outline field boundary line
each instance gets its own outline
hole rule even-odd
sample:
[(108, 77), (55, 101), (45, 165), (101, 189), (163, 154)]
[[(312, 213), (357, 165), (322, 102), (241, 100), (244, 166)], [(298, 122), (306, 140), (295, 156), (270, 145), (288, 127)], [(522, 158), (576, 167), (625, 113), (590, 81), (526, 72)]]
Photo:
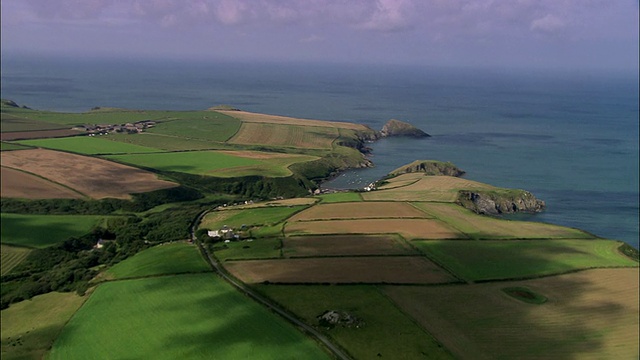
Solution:
[(28, 171), (22, 169), (16, 168), (10, 166), (2, 165), (1, 167), (7, 168), (37, 177), (53, 184), (55, 184), (61, 186), (82, 196), (86, 199), (92, 199), (91, 197), (69, 186), (52, 180), (42, 176), (38, 174), (32, 173)]
[[(403, 241), (407, 244), (417, 252), (429, 260), (449, 274), (460, 282), (468, 284), (473, 283), (466, 279), (465, 279), (452, 270), (448, 267), (444, 265), (439, 261), (434, 258), (413, 244), (411, 240), (410, 242), (400, 235), (399, 235)], [(444, 241), (450, 241), (448, 240), (441, 240)]]

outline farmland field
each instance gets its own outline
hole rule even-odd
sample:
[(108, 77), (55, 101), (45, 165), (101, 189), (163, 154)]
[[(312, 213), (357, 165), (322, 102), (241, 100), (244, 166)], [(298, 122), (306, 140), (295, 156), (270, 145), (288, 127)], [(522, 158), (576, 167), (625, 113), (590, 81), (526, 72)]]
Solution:
[(303, 286), (285, 285), (258, 285), (257, 289), (296, 314), (310, 324), (319, 325), (317, 317), (327, 310), (338, 310), (347, 311), (353, 316), (362, 321), (362, 326), (350, 327), (337, 326), (331, 329), (321, 328), (321, 330), (349, 352), (356, 359), (419, 359), (423, 358), (436, 359), (452, 359), (451, 355), (411, 319), (400, 310), (374, 286), (357, 285), (353, 286), (333, 286), (307, 285)]
[(369, 236), (347, 235), (337, 235), (333, 236), (300, 236), (283, 238), (283, 256), (288, 257), (338, 256), (359, 255), (397, 255), (416, 254), (416, 252), (396, 236)]
[(339, 135), (338, 130), (330, 127), (307, 127), (291, 125), (283, 125), (264, 123), (243, 123), (239, 131), (229, 142), (235, 144), (253, 145), (258, 144), (263, 145), (318, 149), (331, 149), (333, 142)]
[(0, 176), (2, 180), (0, 183), (0, 197), (31, 199), (55, 199), (70, 198), (79, 199), (85, 197), (81, 194), (63, 186), (31, 174), (2, 166), (0, 169)]
[(466, 241), (416, 241), (412, 243), (437, 260), (458, 275), (465, 279), (475, 281), (480, 280), (526, 278), (561, 273), (581, 269), (600, 267), (637, 267), (638, 263), (621, 254), (616, 250), (622, 243), (608, 240), (594, 239), (590, 240), (540, 240), (480, 241), (476, 240)]
[[(411, 173), (398, 176), (398, 177), (391, 180), (396, 187), (364, 193), (362, 195), (364, 200), (371, 201), (381, 200), (402, 201), (429, 201), (454, 202), (457, 198), (458, 194), (458, 190), (487, 189), (496, 189), (493, 186), (473, 181), (455, 177), (445, 176), (423, 176), (415, 183), (416, 175)], [(400, 181), (406, 181), (406, 186), (399, 186), (405, 183)], [(392, 185), (387, 185), (387, 187), (392, 187)]]
[(132, 144), (145, 147), (155, 148), (168, 151), (193, 150), (207, 150), (227, 148), (230, 146), (223, 144), (212, 142), (206, 140), (192, 139), (181, 137), (145, 132), (133, 135), (125, 134), (108, 134), (109, 139), (121, 143)]
[(131, 167), (100, 159), (50, 150), (35, 149), (28, 150), (5, 152), (2, 156), (3, 165), (23, 170), (64, 185), (89, 196), (97, 199), (109, 197), (120, 198), (130, 198), (129, 193), (139, 193), (178, 186), (176, 183), (157, 179), (155, 174)]
[(37, 147), (41, 147), (78, 153), (92, 155), (100, 154), (129, 153), (142, 153), (157, 152), (161, 150), (152, 148), (112, 141), (103, 137), (75, 136), (76, 137), (59, 138), (32, 140), (27, 140), (18, 142), (21, 144)]
[(9, 246), (1, 243), (0, 248), (1, 253), (0, 254), (0, 276), (5, 275), (26, 258), (30, 251), (30, 249), (21, 247)]
[(381, 256), (377, 257), (339, 257), (262, 260), (234, 261), (225, 263), (225, 268), (236, 277), (246, 283), (261, 283), (267, 281), (274, 283), (383, 283), (410, 284), (437, 284), (455, 282), (456, 279), (426, 258), (422, 256)]
[(293, 216), (289, 221), (329, 220), (330, 219), (351, 219), (356, 218), (360, 219), (375, 218), (427, 218), (431, 217), (424, 212), (419, 210), (407, 203), (401, 202), (366, 202), (368, 203), (356, 202), (352, 203), (346, 202), (341, 203), (319, 204)]
[(29, 149), (29, 147), (20, 145), (18, 144), (3, 142), (1, 142), (0, 145), (0, 151), (5, 151), (20, 150)]
[(38, 360), (42, 359), (65, 324), (80, 307), (86, 298), (78, 296), (74, 293), (64, 293), (52, 292), (47, 294), (37, 296), (31, 299), (14, 304), (0, 312), (1, 320), (1, 356), (3, 360), (24, 359)]
[(413, 204), (464, 233), (470, 237), (476, 239), (518, 239), (535, 238), (539, 239), (556, 238), (592, 238), (594, 237), (580, 230), (549, 224), (535, 222), (513, 221), (475, 214), (471, 211), (455, 204), (449, 204), (427, 203), (420, 202)]
[(326, 359), (330, 358), (316, 344), (284, 320), (243, 295), (213, 274), (195, 274), (158, 277), (110, 282), (100, 285), (85, 304), (73, 317), (56, 340), (50, 353), (49, 359), (98, 358), (210, 359), (215, 358), (226, 359), (255, 358), (258, 353), (260, 359)]
[(209, 151), (190, 151), (188, 152), (180, 152), (156, 154), (112, 155), (106, 157), (125, 163), (166, 171), (184, 172), (193, 174), (226, 177), (231, 177), (251, 175), (272, 176), (288, 176), (292, 174), (287, 167), (291, 164), (296, 162), (312, 160), (316, 158), (304, 155), (288, 155), (264, 153), (264, 159), (256, 159), (256, 155), (249, 155), (239, 152), (237, 156), (233, 152)]
[(4, 132), (0, 133), (0, 140), (5, 141), (17, 140), (32, 139), (52, 138), (57, 137), (62, 137), (75, 136), (80, 134), (79, 132), (74, 130), (68, 129), (61, 129), (57, 130), (49, 130), (31, 131), (9, 132)]
[(345, 122), (328, 121), (294, 118), (282, 116), (247, 112), (243, 111), (216, 111), (225, 114), (241, 120), (244, 122), (255, 123), (269, 123), (287, 125), (295, 125), (317, 127), (323, 127), (358, 130), (363, 131), (368, 129), (363, 125)]
[(324, 221), (290, 222), (285, 225), (285, 233), (292, 235), (308, 235), (343, 234), (382, 234), (397, 233), (408, 239), (453, 239), (464, 238), (466, 237), (462, 234), (435, 219), (366, 219), (362, 220), (330, 220)]
[(9, 132), (36, 131), (62, 129), (69, 129), (66, 126), (58, 124), (37, 120), (31, 119), (21, 116), (18, 114), (8, 114), (3, 111), (1, 116), (0, 125), (0, 130), (2, 133)]
[(248, 259), (257, 259), (280, 258), (281, 239), (277, 238), (262, 238), (260, 239), (239, 241), (214, 245), (213, 249), (215, 257), (222, 261)]
[(325, 194), (317, 196), (323, 203), (346, 202), (364, 201), (359, 193), (351, 192), (338, 192), (340, 193)]
[(72, 236), (80, 236), (90, 232), (104, 218), (103, 216), (81, 215), (25, 215), (5, 213), (0, 213), (0, 218), (2, 222), (1, 233), (2, 243), (6, 244), (37, 248), (43, 248), (61, 242)]
[(229, 116), (216, 112), (205, 111), (201, 112), (179, 112), (181, 119), (164, 121), (159, 123), (154, 127), (146, 130), (151, 133), (162, 134), (187, 138), (218, 142), (225, 142), (235, 134), (240, 127), (241, 122)]
[(107, 278), (115, 278), (120, 279), (125, 278), (158, 275), (211, 271), (211, 269), (205, 261), (196, 246), (182, 242), (157, 245), (138, 253), (132, 257), (111, 267), (105, 274)]
[(239, 228), (243, 225), (251, 226), (256, 225), (266, 225), (279, 223), (298, 211), (303, 210), (305, 206), (275, 206), (271, 207), (265, 207), (242, 210), (234, 210), (214, 211), (207, 214), (203, 219), (199, 228), (204, 228), (212, 230), (219, 229), (226, 225), (232, 228)]
[[(388, 286), (383, 289), (405, 312), (413, 317), (459, 358), (478, 359), (632, 359), (638, 357), (638, 268), (621, 269), (598, 269), (532, 280), (453, 286), (418, 287), (408, 286)], [(547, 302), (541, 305), (529, 304), (512, 298), (501, 290), (506, 287), (526, 287), (548, 298)]]

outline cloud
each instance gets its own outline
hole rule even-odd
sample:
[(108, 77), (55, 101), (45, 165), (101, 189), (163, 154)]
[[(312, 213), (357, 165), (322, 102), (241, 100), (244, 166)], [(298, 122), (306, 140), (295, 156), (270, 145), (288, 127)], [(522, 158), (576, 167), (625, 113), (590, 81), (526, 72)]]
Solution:
[(530, 29), (533, 31), (554, 32), (565, 27), (565, 22), (558, 17), (551, 14), (548, 14), (543, 17), (535, 19), (531, 22)]
[(321, 42), (325, 40), (325, 38), (314, 34), (307, 37), (300, 39), (299, 42), (304, 43), (310, 43)]
[(358, 25), (359, 28), (387, 32), (399, 31), (407, 29), (411, 27), (406, 14), (411, 6), (411, 2), (407, 0), (378, 0), (373, 13), (368, 20)]

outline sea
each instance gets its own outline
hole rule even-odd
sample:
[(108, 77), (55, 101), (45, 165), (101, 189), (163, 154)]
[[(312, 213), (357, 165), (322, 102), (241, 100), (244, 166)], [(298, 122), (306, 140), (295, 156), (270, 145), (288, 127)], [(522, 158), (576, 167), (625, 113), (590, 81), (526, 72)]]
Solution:
[(429, 139), (387, 138), (370, 144), (373, 168), (346, 171), (322, 186), (336, 188), (361, 188), (396, 168), (417, 159), (449, 161), (466, 171), (466, 178), (502, 187), (526, 189), (547, 203), (546, 212), (532, 215), (517, 215), (518, 219), (551, 223), (582, 229), (600, 237), (625, 241), (638, 249), (639, 227), (639, 105), (638, 74), (602, 71), (508, 69), (349, 64), (240, 62), (57, 58), (1, 54), (1, 97), (32, 108), (68, 112), (84, 112), (96, 106), (138, 109), (195, 110), (225, 104), (248, 111), (304, 118), (356, 122), (378, 129), (391, 118), (408, 122), (430, 134)]

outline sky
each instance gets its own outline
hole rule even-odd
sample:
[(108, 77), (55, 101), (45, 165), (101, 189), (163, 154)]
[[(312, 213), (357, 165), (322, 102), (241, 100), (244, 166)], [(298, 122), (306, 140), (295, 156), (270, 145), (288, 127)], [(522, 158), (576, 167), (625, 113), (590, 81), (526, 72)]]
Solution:
[(1, 48), (3, 56), (24, 53), (46, 56), (113, 57), (132, 59), (181, 59), (244, 61), (282, 61), (428, 65), (478, 67), (505, 67), (606, 69), (638, 72), (638, 0), (1, 0)]

